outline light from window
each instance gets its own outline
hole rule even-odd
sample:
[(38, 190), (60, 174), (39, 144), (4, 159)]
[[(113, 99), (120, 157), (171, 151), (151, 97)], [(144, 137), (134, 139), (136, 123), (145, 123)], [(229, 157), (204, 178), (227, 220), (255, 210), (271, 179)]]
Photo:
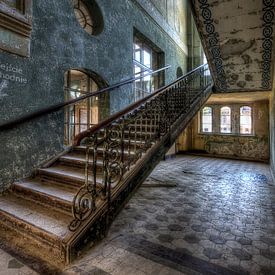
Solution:
[(202, 111), (202, 132), (208, 133), (206, 132), (212, 132), (212, 108), (210, 107), (204, 107)]
[(231, 133), (231, 108), (229, 107), (223, 107), (221, 108), (220, 119), (220, 132), (223, 133)]
[(240, 134), (251, 134), (252, 132), (252, 112), (251, 107), (247, 106), (242, 106), (240, 109)]
[[(137, 38), (135, 38), (134, 45), (134, 69), (135, 77), (138, 77), (148, 73), (148, 72), (152, 71), (153, 68), (152, 63), (153, 54), (153, 50), (151, 49), (141, 41)], [(146, 76), (145, 78), (139, 79), (135, 82), (135, 90), (142, 94), (145, 93), (150, 93), (152, 92), (154, 88), (153, 77), (151, 76)]]

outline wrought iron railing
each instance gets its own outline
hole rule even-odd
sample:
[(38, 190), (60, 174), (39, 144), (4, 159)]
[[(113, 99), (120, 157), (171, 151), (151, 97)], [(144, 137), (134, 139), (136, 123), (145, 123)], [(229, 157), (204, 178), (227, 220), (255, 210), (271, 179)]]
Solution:
[[(78, 134), (97, 124), (105, 119), (111, 115), (112, 113), (110, 109), (109, 95), (108, 90), (103, 94), (102, 94), (81, 100), (81, 101), (74, 104), (66, 107), (64, 117), (64, 145), (70, 145)], [(134, 74), (133, 79), (136, 79), (130, 83), (123, 85), (123, 90), (124, 94), (127, 93), (128, 104), (135, 102), (151, 94), (155, 89), (154, 83), (156, 78), (160, 77), (164, 70), (161, 69), (156, 72), (149, 70), (145, 70), (141, 72)], [(65, 98), (77, 98), (88, 93), (88, 91), (78, 89), (74, 89), (70, 87), (64, 87)], [(146, 83), (150, 87), (150, 91), (146, 90), (146, 87), (139, 87), (141, 83), (145, 83), (143, 78), (149, 78), (151, 79)], [(113, 91), (117, 93), (122, 91), (119, 86), (117, 91)], [(120, 97), (120, 95), (118, 94), (115, 96)], [(166, 67), (167, 69), (170, 67)]]
[(195, 101), (202, 96), (209, 89), (212, 84), (212, 80), (208, 68), (208, 64), (201, 66), (170, 84), (158, 90), (154, 93), (138, 101), (88, 130), (78, 135), (75, 141), (75, 145), (86, 145), (85, 182), (79, 189), (73, 200), (73, 219), (69, 226), (70, 231), (74, 231), (97, 210), (102, 202), (104, 202), (110, 205), (113, 197), (118, 192), (128, 176), (138, 163), (142, 161), (145, 154), (169, 132), (172, 126), (189, 111)]
[[(121, 81), (120, 82), (94, 92), (86, 92), (82, 95), (76, 98), (68, 100), (68, 101), (55, 104), (51, 106), (48, 106), (44, 108), (24, 114), (20, 116), (0, 123), (0, 131), (4, 130), (11, 129), (21, 124), (32, 120), (58, 111), (64, 109), (69, 106), (73, 106), (80, 103), (87, 99), (94, 97), (100, 96), (111, 91), (118, 89), (123, 86), (130, 85), (132, 89), (132, 84), (137, 80), (163, 72), (171, 67), (171, 65), (167, 65), (162, 68), (152, 71), (145, 72), (145, 74), (141, 76), (139, 74), (134, 74), (134, 76), (128, 79)], [(77, 89), (73, 89), (69, 87), (64, 87), (65, 92), (68, 90), (78, 92), (80, 91)]]

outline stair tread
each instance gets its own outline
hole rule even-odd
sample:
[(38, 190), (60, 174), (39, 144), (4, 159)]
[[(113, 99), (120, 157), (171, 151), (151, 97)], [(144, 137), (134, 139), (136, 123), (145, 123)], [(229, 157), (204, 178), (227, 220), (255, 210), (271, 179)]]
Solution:
[[(86, 150), (86, 146), (84, 145), (78, 145), (80, 146), (76, 146), (75, 145), (74, 150), (82, 152)], [(130, 154), (133, 155), (137, 153), (132, 149), (133, 150), (131, 150), (130, 148)], [(103, 151), (103, 148), (99, 147), (98, 148), (99, 153), (101, 151)], [(137, 143), (141, 143), (143, 144), (146, 142), (144, 141), (137, 141)], [(125, 154), (128, 154), (129, 152), (126, 148), (125, 150)], [(135, 146), (134, 140), (133, 143), (132, 142), (131, 146)], [(119, 152), (122, 150), (118, 149), (118, 153)], [(126, 139), (125, 139), (125, 141), (130, 141)]]
[[(85, 179), (85, 172), (83, 168), (74, 168), (69, 166), (58, 164), (56, 165), (51, 167), (38, 169), (40, 170), (38, 171), (49, 173), (53, 175), (57, 175), (70, 178), (79, 180), (84, 181)], [(99, 185), (102, 181), (102, 180), (99, 173), (97, 174), (97, 178)], [(92, 181), (92, 176), (90, 176), (89, 177)]]
[(53, 183), (50, 184), (45, 182), (42, 182), (38, 179), (27, 179), (25, 180), (19, 181), (14, 184), (15, 186), (22, 187), (31, 191), (33, 190), (33, 191), (45, 194), (45, 195), (50, 196), (57, 199), (62, 200), (66, 202), (72, 202), (75, 194), (76, 193), (76, 189), (70, 188), (65, 188), (65, 186), (57, 185)]
[(6, 195), (0, 196), (0, 213), (6, 213), (18, 219), (31, 225), (40, 230), (45, 231), (62, 239), (66, 234), (68, 230), (67, 226), (73, 218), (62, 213), (44, 207), (22, 198), (19, 198), (12, 194), (8, 194)]
[[(65, 160), (79, 162), (86, 162), (86, 154), (82, 154), (70, 153), (71, 154), (67, 154), (61, 157), (60, 156), (60, 160)], [(103, 164), (102, 159), (97, 159), (97, 163), (99, 164)], [(89, 158), (89, 163), (92, 163), (92, 157)]]

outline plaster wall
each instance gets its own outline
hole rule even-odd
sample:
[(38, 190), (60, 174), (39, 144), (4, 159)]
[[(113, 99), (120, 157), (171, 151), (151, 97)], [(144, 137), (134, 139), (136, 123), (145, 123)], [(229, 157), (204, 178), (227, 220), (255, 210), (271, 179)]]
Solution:
[[(64, 98), (63, 86), (64, 82), (64, 73), (70, 69), (84, 68), (99, 75), (110, 85), (132, 77), (133, 67), (132, 54), (133, 30), (136, 29), (149, 39), (165, 53), (165, 64), (172, 65), (171, 69), (165, 73), (165, 83), (170, 82), (176, 78), (176, 71), (179, 66), (186, 72), (188, 51), (185, 38), (187, 13), (182, 17), (182, 10), (176, 9), (174, 5), (170, 7), (159, 6), (159, 9), (167, 10), (165, 16), (148, 0), (118, 0), (114, 1), (102, 0), (97, 2), (102, 12), (104, 20), (104, 31), (97, 36), (91, 36), (81, 28), (75, 17), (70, 0), (57, 1), (51, 0), (34, 0), (33, 4), (32, 27), (30, 57), (25, 58), (2, 51), (0, 53), (1, 73), (7, 72), (3, 66), (11, 66), (16, 72), (17, 81), (6, 81), (0, 74), (0, 123), (53, 104), (63, 102)], [(12, 129), (0, 132), (1, 145), (0, 150), (0, 191), (5, 190), (14, 180), (30, 175), (34, 168), (63, 150), (63, 111), (36, 119)], [(128, 105), (133, 98), (128, 89), (114, 90), (110, 95), (110, 103), (111, 113)], [(177, 1), (178, 5), (186, 6), (186, 0)], [(178, 14), (173, 19), (168, 16), (172, 12)]]
[(275, 181), (275, 84), (274, 86), (275, 80), (275, 72), (274, 70), (273, 86), (273, 90), (271, 91), (270, 98), (270, 162), (271, 174), (272, 172), (274, 183)]
[[(179, 151), (189, 151), (211, 155), (228, 157), (232, 158), (262, 161), (269, 162), (269, 105), (268, 101), (259, 101), (251, 104), (253, 111), (252, 121), (253, 119), (254, 130), (252, 135), (224, 134), (216, 134), (200, 133), (199, 127), (200, 113), (196, 116), (189, 126), (179, 138), (178, 143)], [(239, 127), (238, 118), (233, 116), (232, 119), (232, 129), (236, 132)], [(229, 106), (237, 112), (241, 104), (237, 104), (235, 103), (231, 104), (227, 102), (226, 104), (217, 106)], [(213, 120), (219, 120), (219, 114), (213, 114)], [(215, 130), (219, 132), (219, 129)]]

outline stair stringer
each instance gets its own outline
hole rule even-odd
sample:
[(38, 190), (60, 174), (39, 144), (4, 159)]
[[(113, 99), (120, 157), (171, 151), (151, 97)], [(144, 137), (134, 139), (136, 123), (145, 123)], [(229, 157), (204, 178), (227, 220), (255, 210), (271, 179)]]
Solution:
[(142, 158), (138, 160), (134, 167), (125, 175), (123, 181), (120, 183), (118, 188), (114, 188), (111, 199), (111, 204), (108, 208), (108, 204), (107, 200), (84, 222), (81, 225), (78, 229), (63, 240), (63, 247), (67, 264), (71, 263), (76, 257), (83, 247), (89, 242), (95, 242), (101, 239), (106, 235), (107, 231), (115, 217), (135, 192), (156, 166), (160, 162), (182, 132), (204, 104), (212, 93), (212, 85), (205, 90), (203, 95), (194, 100), (187, 112), (181, 115), (171, 127), (169, 132), (165, 135), (161, 137), (159, 141), (150, 148)]

